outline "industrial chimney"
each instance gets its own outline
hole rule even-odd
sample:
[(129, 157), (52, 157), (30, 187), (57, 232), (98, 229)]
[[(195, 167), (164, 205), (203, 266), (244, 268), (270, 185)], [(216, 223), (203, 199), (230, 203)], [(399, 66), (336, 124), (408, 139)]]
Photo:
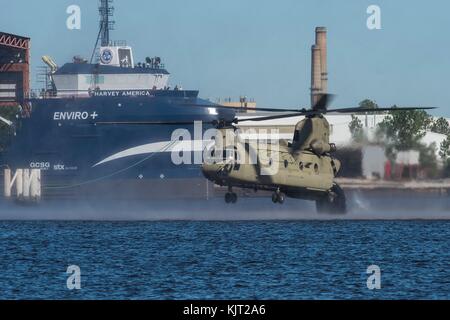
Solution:
[(316, 30), (316, 45), (319, 46), (320, 50), (321, 59), (321, 93), (328, 93), (328, 83), (327, 60), (327, 29), (324, 27), (317, 27)]
[(311, 65), (311, 106), (314, 106), (319, 99), (321, 91), (321, 54), (320, 49), (317, 45), (313, 45), (311, 49), (311, 58), (312, 56)]
[(317, 102), (320, 95), (324, 93), (328, 93), (328, 83), (327, 60), (327, 29), (324, 27), (316, 27), (315, 34), (315, 44), (312, 48), (311, 90), (311, 102), (312, 106)]

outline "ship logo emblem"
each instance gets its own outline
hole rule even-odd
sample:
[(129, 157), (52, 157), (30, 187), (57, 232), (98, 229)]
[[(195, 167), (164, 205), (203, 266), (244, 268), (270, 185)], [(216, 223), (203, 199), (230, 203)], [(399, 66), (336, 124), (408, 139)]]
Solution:
[(102, 63), (105, 64), (110, 64), (113, 58), (113, 54), (111, 50), (109, 49), (104, 49), (101, 54), (100, 58)]

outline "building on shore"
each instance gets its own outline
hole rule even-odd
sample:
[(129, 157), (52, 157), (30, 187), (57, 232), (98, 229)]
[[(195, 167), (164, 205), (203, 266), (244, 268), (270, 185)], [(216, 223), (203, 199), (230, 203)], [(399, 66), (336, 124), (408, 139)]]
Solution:
[[(217, 98), (215, 102), (223, 106), (228, 107), (238, 108), (247, 109), (255, 109), (257, 106), (256, 102), (254, 99), (250, 99), (245, 96), (241, 96), (240, 98), (239, 96), (239, 100), (234, 100), (230, 97), (222, 99), (221, 98)], [(252, 110), (246, 110), (243, 112), (251, 113), (255, 112)]]
[[(330, 125), (330, 142), (335, 143), (337, 147), (339, 156), (346, 158), (343, 168), (344, 175), (353, 177), (358, 176), (363, 176), (370, 179), (400, 179), (405, 176), (413, 178), (420, 178), (421, 174), (418, 168), (418, 151), (414, 150), (407, 152), (399, 153), (396, 160), (390, 167), (386, 167), (387, 159), (384, 154), (385, 150), (381, 147), (370, 143), (366, 145), (361, 145), (354, 142), (349, 126), (352, 119), (352, 115), (326, 115)], [(245, 139), (261, 139), (262, 136), (272, 137), (276, 136), (280, 139), (292, 140), (296, 123), (302, 120), (303, 116), (262, 121), (251, 121), (239, 123), (239, 127)], [(381, 114), (379, 115), (357, 115), (363, 124), (365, 133), (370, 141), (374, 141), (378, 124), (382, 122), (386, 115)], [(439, 154), (439, 146), (446, 139), (446, 135), (431, 132), (427, 132), (421, 141), (424, 145), (429, 146), (434, 143), (435, 145), (435, 155), (438, 160), (438, 164), (442, 165)], [(243, 119), (251, 116), (244, 114), (240, 114), (238, 118)], [(351, 163), (350, 165), (353, 169), (349, 170), (345, 167), (345, 163)], [(256, 114), (263, 116), (268, 114), (261, 113)], [(359, 162), (354, 159), (359, 157)], [(255, 117), (254, 113), (251, 117)]]

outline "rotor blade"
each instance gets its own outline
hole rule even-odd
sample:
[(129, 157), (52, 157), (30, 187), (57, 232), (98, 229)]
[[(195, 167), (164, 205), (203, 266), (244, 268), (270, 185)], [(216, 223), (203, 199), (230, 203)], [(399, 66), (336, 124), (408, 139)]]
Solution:
[(412, 107), (392, 108), (393, 107), (387, 108), (361, 108), (355, 107), (357, 108), (348, 108), (330, 109), (323, 113), (357, 113), (375, 112), (396, 111), (403, 111), (422, 110), (426, 110), (437, 109), (434, 107)]
[(207, 121), (197, 120), (193, 120), (191, 121), (121, 121), (113, 122), (115, 121), (107, 122), (96, 122), (95, 125), (189, 125), (193, 124), (198, 121), (198, 122), (202, 122), (202, 124), (210, 124), (214, 125), (218, 123), (218, 121)]
[[(255, 121), (263, 121), (287, 118), (299, 116), (305, 116), (317, 114), (336, 113), (359, 113), (374, 112), (397, 111), (426, 110), (437, 109), (433, 107), (405, 107), (403, 108), (360, 108), (344, 108), (325, 110), (306, 110), (296, 111), (285, 109), (278, 109), (266, 108), (265, 110), (269, 109), (284, 112), (291, 111), (292, 113), (267, 116), (252, 117), (241, 119), (236, 118), (231, 121), (218, 120), (208, 121), (197, 120), (187, 121), (122, 121), (96, 122), (95, 125), (190, 125), (197, 121), (215, 126), (221, 124), (226, 126), (242, 122)], [(223, 106), (223, 108), (228, 108), (230, 107)], [(324, 104), (324, 101), (320, 102)]]
[(248, 121), (262, 121), (278, 119), (294, 117), (299, 116), (303, 116), (316, 113), (318, 112), (311, 111), (307, 111), (305, 112), (299, 112), (287, 114), (269, 116), (255, 117), (248, 118), (242, 119), (235, 119), (234, 123), (238, 123)]
[(293, 112), (302, 111), (300, 110), (293, 109), (275, 108), (256, 108), (240, 107), (226, 106), (218, 104), (205, 105), (201, 104), (185, 104), (183, 105), (189, 106), (205, 108), (218, 108), (227, 110), (244, 111), (257, 111), (278, 112)]
[[(239, 107), (234, 107), (226, 106), (218, 104), (207, 105), (195, 104), (188, 104), (188, 105), (201, 107), (208, 108), (217, 108), (230, 109), (240, 111), (257, 111), (280, 112), (307, 112), (306, 108), (300, 109), (301, 108), (296, 109), (290, 108), (291, 109), (283, 108), (264, 108), (255, 107), (257, 108)], [(320, 94), (320, 98), (316, 104), (310, 110), (318, 111), (322, 111), (326, 110), (328, 106), (332, 101), (336, 95), (330, 94)]]
[(316, 103), (312, 108), (312, 110), (317, 111), (326, 111), (328, 107), (331, 103), (335, 96), (336, 95), (330, 94), (321, 94), (319, 99)]
[(404, 108), (379, 108), (375, 109), (361, 108), (345, 108), (325, 110), (322, 111), (318, 110), (308, 110), (296, 112), (288, 114), (275, 115), (271, 116), (253, 117), (241, 119), (236, 119), (233, 123), (238, 123), (248, 121), (263, 121), (279, 119), (294, 117), (299, 116), (305, 116), (317, 114), (338, 113), (362, 113), (369, 112), (400, 111), (423, 110), (437, 109), (433, 107), (406, 107)]

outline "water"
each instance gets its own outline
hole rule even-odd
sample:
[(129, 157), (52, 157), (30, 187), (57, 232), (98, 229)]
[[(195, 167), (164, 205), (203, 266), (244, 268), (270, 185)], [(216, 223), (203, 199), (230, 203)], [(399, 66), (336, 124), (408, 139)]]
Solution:
[(270, 194), (262, 197), (245, 197), (239, 198), (238, 203), (233, 205), (226, 205), (222, 197), (216, 197), (208, 200), (196, 199), (123, 200), (116, 199), (110, 200), (101, 199), (57, 200), (44, 200), (36, 205), (22, 205), (0, 198), (0, 220), (76, 220), (80, 221), (93, 220), (114, 221), (201, 220), (227, 220), (231, 221), (240, 220), (304, 220), (369, 219), (425, 219), (429, 220), (434, 219), (446, 220), (450, 219), (450, 196), (424, 192), (384, 192), (347, 192), (347, 201), (349, 212), (345, 215), (323, 215), (317, 214), (314, 202), (288, 198), (283, 205), (272, 203)]
[[(450, 221), (272, 221), (210, 222), (206, 221), (126, 222), (88, 222), (16, 221), (0, 222), (0, 299), (274, 299), (450, 299)], [(81, 290), (69, 291), (66, 286), (66, 267), (77, 264), (81, 269)], [(381, 290), (368, 290), (366, 268), (374, 263), (381, 268)]]

